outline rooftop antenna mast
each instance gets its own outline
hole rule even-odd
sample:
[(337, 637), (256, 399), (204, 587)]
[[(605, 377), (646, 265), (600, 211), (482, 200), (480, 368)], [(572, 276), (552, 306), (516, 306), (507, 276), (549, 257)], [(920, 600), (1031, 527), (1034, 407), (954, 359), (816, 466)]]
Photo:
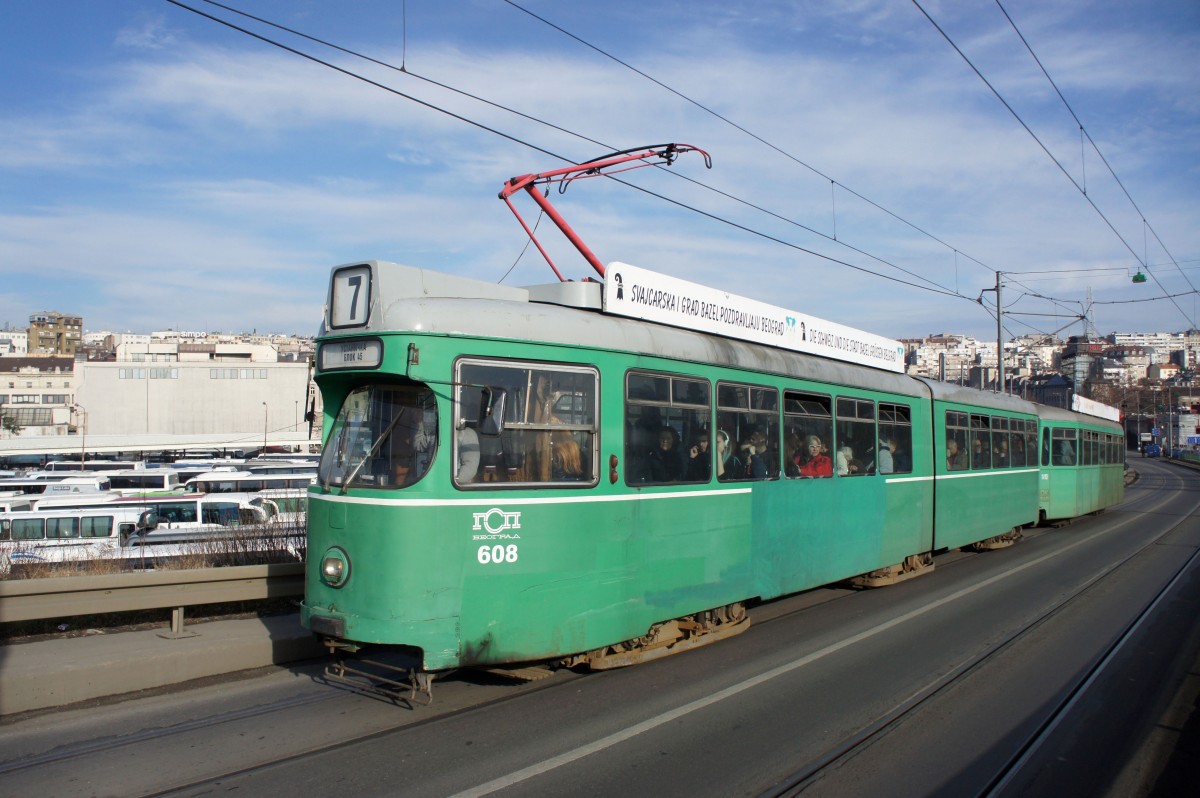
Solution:
[(617, 152), (579, 164), (544, 172), (513, 177), (506, 182), (499, 195), (513, 213), (561, 282), (567, 281), (510, 200), (512, 195), (522, 190), (526, 191), (600, 276), (604, 276), (606, 268), (551, 204), (540, 188), (543, 184), (558, 183), (560, 193), (565, 192), (566, 187), (575, 180), (601, 176), (602, 170), (628, 163), (620, 172), (652, 165), (671, 165), (680, 154), (695, 151), (703, 155), (706, 167), (712, 169), (711, 155), (691, 145), (672, 143), (639, 148)]

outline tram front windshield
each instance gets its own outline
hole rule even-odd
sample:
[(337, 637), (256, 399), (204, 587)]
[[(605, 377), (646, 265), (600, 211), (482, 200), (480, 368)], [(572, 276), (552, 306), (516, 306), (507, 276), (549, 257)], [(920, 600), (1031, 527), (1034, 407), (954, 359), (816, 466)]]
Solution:
[(369, 384), (354, 389), (345, 399), (334, 423), (319, 465), (318, 480), (323, 487), (353, 488), (399, 488), (415, 483), (426, 473), (435, 453), (437, 442), (437, 408), (433, 393), (425, 386)]

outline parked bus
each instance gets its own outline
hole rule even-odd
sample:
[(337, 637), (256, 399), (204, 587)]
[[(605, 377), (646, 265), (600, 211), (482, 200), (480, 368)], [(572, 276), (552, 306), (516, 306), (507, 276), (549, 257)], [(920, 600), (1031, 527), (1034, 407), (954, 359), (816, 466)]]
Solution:
[(2, 491), (0, 494), (0, 513), (15, 512), (29, 510), (33, 508), (33, 502), (29, 496), (18, 491)]
[(306, 492), (309, 485), (315, 481), (316, 472), (310, 470), (300, 474), (258, 474), (245, 471), (228, 471), (210, 472), (193, 478), (185, 483), (185, 491), (189, 493), (256, 493), (267, 490), (290, 490), (298, 492)]
[(94, 509), (99, 507), (134, 508), (152, 512), (157, 517), (160, 528), (180, 529), (213, 526), (234, 527), (266, 524), (270, 514), (262, 507), (252, 504), (250, 500), (257, 497), (247, 494), (180, 494), (175, 495), (148, 497), (81, 496), (73, 499), (40, 502), (36, 505), (43, 512), (56, 512), (71, 509)]
[(280, 514), (273, 502), (256, 497), (259, 505), (250, 504), (251, 496), (215, 496), (143, 501), (122, 499), (78, 507), (60, 507), (0, 514), (0, 575), (41, 564), (56, 567), (105, 560), (120, 562), (121, 567), (148, 568), (189, 557), (188, 567), (261, 561), (263, 555), (291, 560), (304, 556), (304, 536), (290, 526), (268, 523), (269, 518)]
[(123, 471), (146, 468), (145, 460), (115, 460), (87, 459), (82, 464), (78, 461), (62, 460), (46, 462), (44, 470), (52, 472), (78, 472), (82, 471), (93, 472)]
[(82, 476), (50, 475), (39, 474), (20, 478), (0, 479), (0, 491), (13, 491), (31, 495), (60, 495), (103, 492), (109, 490), (109, 480), (107, 476), (95, 474), (87, 474)]
[(139, 496), (169, 494), (182, 492), (183, 486), (178, 473), (172, 469), (160, 468), (152, 468), (113, 472), (108, 475), (111, 490), (123, 496)]
[(250, 500), (253, 505), (262, 507), (267, 513), (269, 523), (274, 525), (279, 524), (290, 526), (302, 531), (306, 529), (308, 496), (307, 492), (290, 489), (268, 489), (260, 492)]
[(25, 511), (0, 514), (0, 574), (8, 574), (12, 568), (43, 563), (69, 563), (90, 561), (113, 556), (124, 542), (134, 535), (143, 512), (140, 508), (98, 507), (82, 509), (62, 509), (51, 512)]

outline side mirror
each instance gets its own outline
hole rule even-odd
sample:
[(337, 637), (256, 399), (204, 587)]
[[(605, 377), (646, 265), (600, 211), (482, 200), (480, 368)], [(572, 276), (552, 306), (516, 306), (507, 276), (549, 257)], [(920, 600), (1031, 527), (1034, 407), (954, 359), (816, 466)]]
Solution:
[(503, 430), (507, 395), (504, 388), (487, 386), (482, 388), (478, 429), (479, 434), (492, 437), (499, 436)]
[(160, 519), (154, 511), (146, 511), (140, 514), (137, 524), (137, 528), (139, 532), (144, 531), (150, 531), (156, 529), (160, 521)]

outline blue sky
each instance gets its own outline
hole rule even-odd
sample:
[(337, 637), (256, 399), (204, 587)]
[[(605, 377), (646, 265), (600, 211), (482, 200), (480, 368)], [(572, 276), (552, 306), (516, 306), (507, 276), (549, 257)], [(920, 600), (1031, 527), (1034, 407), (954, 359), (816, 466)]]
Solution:
[[(187, 3), (539, 148), (542, 152), (322, 67), (160, 0), (14, 0), (0, 4), (0, 320), (24, 327), (30, 313), (47, 310), (81, 314), (87, 330), (167, 329), (315, 333), (331, 266), (372, 257), (518, 285), (554, 280), (497, 196), (506, 178), (640, 145), (683, 141), (712, 153), (711, 171), (695, 156), (682, 157), (671, 170), (702, 185), (647, 168), (622, 177), (710, 217), (605, 180), (586, 181), (551, 199), (602, 261), (628, 262), (895, 338), (945, 331), (995, 338), (995, 319), (973, 300), (1004, 271), (1009, 333), (1049, 332), (1068, 324), (1091, 288), (1098, 331), (1183, 330), (1196, 320), (1200, 265), (1200, 5), (1193, 0), (1130, 2), (921, 1), (922, 6), (1037, 136), (1036, 142), (910, 0), (606, 3), (399, 0), (348, 2), (241, 0), (229, 5), (408, 70), (390, 70), (250, 21), (199, 0)], [(564, 274), (579, 279), (590, 271), (544, 222), (539, 230)], [(1007, 20), (1006, 10), (1118, 177), (1118, 185)], [(433, 80), (569, 130), (569, 134), (438, 88)], [(1154, 278), (1140, 287), (1129, 281), (1145, 262)], [(552, 21), (596, 50), (520, 10)]]

